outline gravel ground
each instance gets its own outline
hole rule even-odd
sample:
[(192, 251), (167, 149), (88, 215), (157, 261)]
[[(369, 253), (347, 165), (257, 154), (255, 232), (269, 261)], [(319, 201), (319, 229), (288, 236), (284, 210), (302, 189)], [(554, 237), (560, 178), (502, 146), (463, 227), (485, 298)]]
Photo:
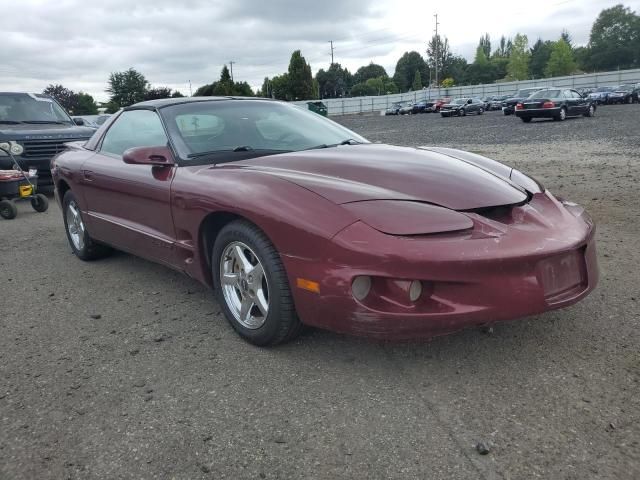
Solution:
[[(355, 116), (338, 120), (372, 140), (405, 145), (435, 144), (462, 147), (509, 163), (534, 175), (550, 189), (585, 205), (597, 221), (601, 285), (588, 299), (568, 309), (498, 325), (490, 333), (470, 330), (422, 344), (380, 344), (311, 329), (290, 345), (264, 350), (245, 344), (230, 329), (209, 292), (189, 278), (123, 253), (96, 263), (82, 263), (69, 253), (58, 207), (37, 215), (23, 203), (16, 221), (0, 221), (0, 269), (4, 286), (0, 301), (0, 479), (120, 478), (233, 479), (349, 478), (446, 479), (640, 479), (640, 362), (639, 253), (640, 105), (602, 107), (595, 118), (526, 124), (495, 111), (479, 117), (441, 119), (437, 114), (401, 117)], [(480, 442), (490, 451), (482, 456), (475, 446)]]

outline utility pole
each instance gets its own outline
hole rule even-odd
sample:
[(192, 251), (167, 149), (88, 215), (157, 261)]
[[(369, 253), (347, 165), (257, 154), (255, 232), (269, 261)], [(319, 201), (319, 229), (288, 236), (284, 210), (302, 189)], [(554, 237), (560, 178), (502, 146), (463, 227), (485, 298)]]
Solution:
[(237, 62), (234, 61), (229, 61), (230, 67), (230, 74), (232, 82), (234, 82), (233, 69), (233, 64)]
[(435, 20), (435, 80), (437, 88), (439, 86), (438, 77), (438, 66), (439, 48), (438, 25), (439, 25), (438, 18), (438, 14), (434, 14)]
[(334, 53), (333, 40), (329, 41), (330, 45), (331, 53), (330, 51), (331, 57), (331, 65), (335, 64), (334, 63)]
[(189, 91), (190, 95), (189, 95), (190, 97), (193, 96), (192, 93), (192, 87), (191, 80), (189, 80)]

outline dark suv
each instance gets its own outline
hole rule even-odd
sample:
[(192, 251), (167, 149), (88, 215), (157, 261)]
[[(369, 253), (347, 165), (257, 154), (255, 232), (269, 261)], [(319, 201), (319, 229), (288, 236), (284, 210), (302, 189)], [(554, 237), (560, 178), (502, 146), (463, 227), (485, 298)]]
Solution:
[[(11, 150), (23, 169), (37, 169), (39, 186), (52, 186), (52, 180), (50, 170), (50, 161), (52, 157), (63, 150), (66, 142), (90, 139), (95, 129), (76, 125), (62, 107), (49, 96), (41, 94), (0, 92), (0, 142), (15, 147)], [(6, 154), (0, 151), (0, 169), (12, 169), (12, 162)]]

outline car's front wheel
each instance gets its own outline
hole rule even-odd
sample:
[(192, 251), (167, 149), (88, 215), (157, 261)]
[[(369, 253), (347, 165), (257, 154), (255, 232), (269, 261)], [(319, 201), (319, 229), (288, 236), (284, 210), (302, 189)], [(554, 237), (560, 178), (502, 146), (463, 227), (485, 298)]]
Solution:
[(556, 119), (560, 121), (564, 121), (566, 119), (567, 115), (567, 111), (565, 107), (562, 107), (556, 118)]
[(245, 221), (233, 221), (223, 228), (216, 239), (212, 253), (212, 273), (216, 286), (216, 295), (227, 319), (238, 334), (251, 343), (261, 346), (275, 345), (294, 338), (300, 332), (302, 325), (297, 316), (285, 269), (277, 250), (263, 232), (253, 224)]
[(521, 120), (525, 123), (530, 123), (532, 119), (530, 118), (532, 117), (521, 117)]
[(64, 196), (63, 201), (63, 216), (66, 234), (73, 253), (80, 259), (87, 261), (98, 259), (108, 255), (112, 251), (110, 247), (95, 242), (90, 236), (83, 218), (80, 207), (74, 194), (69, 189)]
[(584, 115), (587, 117), (594, 117), (595, 115), (595, 107), (592, 105), (590, 105), (587, 111)]

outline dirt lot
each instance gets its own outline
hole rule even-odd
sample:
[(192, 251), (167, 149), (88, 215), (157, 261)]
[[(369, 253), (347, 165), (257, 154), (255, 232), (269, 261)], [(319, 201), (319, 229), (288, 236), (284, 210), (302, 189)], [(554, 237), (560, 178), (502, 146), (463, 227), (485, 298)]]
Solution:
[[(0, 444), (0, 479), (176, 478), (283, 479), (303, 478), (492, 479), (640, 479), (640, 247), (640, 130), (640, 105), (602, 107), (595, 118), (528, 124), (494, 111), (482, 116), (444, 119), (430, 114), (403, 117), (355, 116), (339, 120), (371, 140), (407, 145), (433, 144), (462, 147), (504, 161), (533, 174), (552, 190), (586, 206), (597, 221), (601, 285), (589, 298), (571, 308), (496, 326), (491, 334), (471, 330), (422, 344), (383, 345), (312, 329), (292, 344), (269, 350), (255, 348), (238, 339), (221, 315), (209, 291), (189, 279), (164, 268), (122, 253), (96, 263), (82, 263), (69, 253), (58, 207), (38, 215), (22, 204), (16, 221), (0, 221)], [(491, 452), (481, 456), (474, 446), (483, 441)]]

